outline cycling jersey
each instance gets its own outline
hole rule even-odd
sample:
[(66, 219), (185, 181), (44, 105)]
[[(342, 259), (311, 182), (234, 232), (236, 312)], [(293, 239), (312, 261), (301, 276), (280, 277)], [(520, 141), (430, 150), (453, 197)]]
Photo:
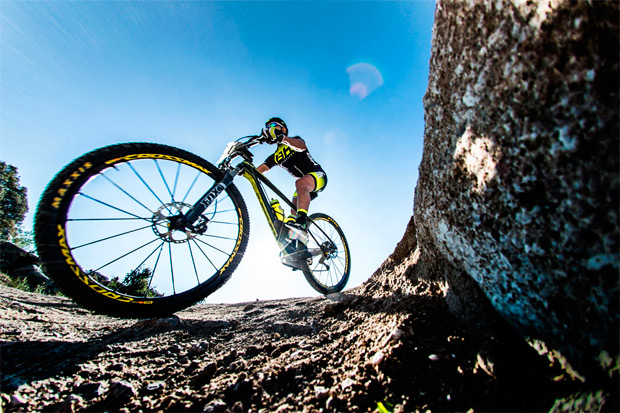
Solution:
[(313, 172), (322, 172), (324, 175), (324, 172), (320, 165), (313, 159), (307, 149), (301, 150), (291, 147), (284, 143), (278, 145), (277, 150), (265, 160), (264, 164), (270, 168), (278, 164), (296, 178), (300, 178)]

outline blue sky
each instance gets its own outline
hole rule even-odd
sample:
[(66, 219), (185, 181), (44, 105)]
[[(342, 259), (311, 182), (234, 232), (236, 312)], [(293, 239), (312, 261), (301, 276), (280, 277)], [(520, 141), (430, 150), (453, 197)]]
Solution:
[[(38, 198), (53, 175), (78, 155), (101, 146), (128, 141), (151, 141), (181, 147), (215, 163), (227, 143), (241, 136), (258, 133), (268, 117), (279, 116), (286, 120), (291, 132), (304, 138), (312, 154), (328, 173), (329, 186), (311, 206), (310, 213), (321, 211), (333, 216), (344, 229), (352, 249), (352, 270), (348, 288), (362, 284), (395, 248), (413, 211), (413, 197), (423, 145), (424, 116), (422, 102), (427, 84), (435, 1), (425, 0), (403, 2), (319, 1), (290, 2), (130, 1), (39, 1), (17, 2), (1, 0), (0, 11), (0, 159), (18, 168), (22, 184), (28, 188), (30, 210), (25, 227), (30, 228)], [(252, 230), (247, 254), (229, 283), (209, 298), (209, 302), (234, 302), (316, 295), (300, 274), (280, 266), (275, 245), (248, 183), (237, 181), (249, 207)], [(383, 83), (365, 97), (352, 92), (348, 67), (361, 63), (377, 68)], [(282, 170), (271, 170), (267, 175), (288, 194), (294, 192), (293, 180)], [(257, 161), (263, 160), (274, 148), (264, 145), (254, 151)]]

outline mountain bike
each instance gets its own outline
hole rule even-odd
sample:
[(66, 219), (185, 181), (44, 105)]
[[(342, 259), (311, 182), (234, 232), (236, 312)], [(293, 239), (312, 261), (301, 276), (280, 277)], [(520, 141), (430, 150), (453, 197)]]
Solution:
[(237, 267), (247, 247), (250, 226), (247, 205), (233, 181), (241, 175), (250, 182), (286, 264), (303, 274), (308, 283), (319, 293), (328, 294), (341, 291), (348, 281), (351, 261), (349, 247), (343, 231), (333, 218), (323, 213), (313, 213), (308, 218), (306, 243), (289, 236), (291, 231), (282, 220), (281, 212), (273, 208), (268, 194), (275, 194), (277, 200), (295, 210), (295, 205), (271, 182), (255, 168), (250, 148), (264, 142), (260, 136), (246, 136), (228, 144), (216, 166), (196, 155), (175, 147), (150, 143), (124, 143), (100, 148), (81, 156), (62, 169), (48, 185), (40, 199), (35, 216), (35, 243), (45, 273), (76, 303), (96, 312), (119, 317), (140, 318), (166, 315), (183, 309), (205, 298), (224, 285)]

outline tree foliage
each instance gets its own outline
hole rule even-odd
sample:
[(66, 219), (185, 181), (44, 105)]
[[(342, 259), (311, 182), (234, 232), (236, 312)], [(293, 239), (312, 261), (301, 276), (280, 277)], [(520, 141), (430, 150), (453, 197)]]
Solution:
[(100, 284), (114, 291), (129, 295), (141, 297), (159, 297), (163, 295), (156, 291), (156, 289), (150, 286), (150, 282), (152, 271), (148, 268), (140, 268), (127, 274), (121, 282), (120, 277), (114, 277), (110, 279), (99, 273), (95, 272), (88, 274)]
[(0, 160), (0, 240), (10, 241), (22, 235), (21, 225), (28, 210), (27, 199), (27, 189), (20, 185), (17, 168)]

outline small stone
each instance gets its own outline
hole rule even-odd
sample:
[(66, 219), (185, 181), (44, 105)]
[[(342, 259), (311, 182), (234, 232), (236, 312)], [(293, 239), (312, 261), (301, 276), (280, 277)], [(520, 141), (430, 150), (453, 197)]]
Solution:
[(128, 399), (136, 395), (136, 392), (132, 384), (125, 381), (116, 381), (111, 384), (109, 392), (107, 396), (111, 398), (124, 399)]
[(112, 365), (108, 368), (108, 370), (113, 371), (123, 371), (125, 366), (121, 363), (117, 363)]
[(217, 370), (217, 365), (214, 361), (210, 363), (208, 363), (202, 371), (195, 376), (193, 383), (195, 387), (200, 387), (209, 382), (214, 376)]
[(81, 384), (75, 388), (75, 392), (80, 394), (87, 399), (89, 399), (101, 396), (104, 392), (103, 385), (102, 387), (101, 383), (96, 382), (94, 383), (85, 383)]
[(331, 395), (327, 400), (325, 405), (328, 410), (332, 410), (336, 409), (338, 402), (339, 404), (339, 399), (335, 396)]
[(334, 315), (337, 311), (337, 305), (332, 303), (329, 303), (325, 305), (323, 310), (326, 315)]
[(152, 392), (162, 389), (165, 387), (165, 382), (161, 381), (157, 381), (149, 383), (145, 387), (147, 391)]
[(192, 357), (197, 356), (203, 354), (209, 350), (209, 343), (205, 341), (198, 344), (192, 345), (189, 349), (187, 354)]
[(405, 337), (405, 333), (402, 329), (398, 328), (396, 328), (390, 333), (389, 338), (389, 340), (392, 341), (396, 341), (400, 340), (404, 335)]
[(252, 345), (251, 345), (247, 347), (245, 351), (245, 357), (251, 357), (255, 356), (260, 353), (261, 350), (256, 346)]
[(107, 394), (104, 399), (91, 406), (92, 411), (117, 411), (133, 397), (137, 396), (137, 393), (132, 384), (125, 381), (116, 381), (111, 383), (110, 387)]
[(214, 413), (217, 412), (225, 412), (227, 409), (227, 405), (221, 400), (219, 398), (208, 403), (203, 409), (204, 412)]
[(198, 360), (192, 360), (182, 373), (185, 375), (189, 375), (199, 367), (200, 361)]
[(357, 384), (355, 381), (350, 378), (346, 378), (340, 385), (340, 387), (344, 390), (348, 388), (353, 386), (353, 385)]
[(178, 326), (182, 323), (180, 317), (172, 315), (174, 316), (162, 318), (157, 318), (142, 320), (140, 320), (133, 325), (132, 327), (136, 329), (164, 329), (173, 328)]
[(84, 410), (85, 407), (84, 400), (81, 396), (77, 395), (70, 395), (67, 401), (67, 406), (69, 411), (80, 411)]
[(385, 358), (385, 353), (381, 352), (383, 351), (379, 351), (372, 357), (371, 362), (371, 364), (375, 366), (379, 365)]
[(14, 406), (22, 406), (26, 404), (27, 402), (27, 400), (19, 393), (14, 393), (11, 397), (11, 405)]
[(314, 388), (315, 396), (319, 401), (327, 399), (329, 396), (329, 389), (325, 387), (321, 386), (315, 386)]
[(410, 328), (405, 327), (401, 328), (402, 327), (395, 327), (386, 338), (383, 344), (384, 345), (385, 345), (390, 342), (396, 342), (400, 341), (404, 338), (413, 334)]

